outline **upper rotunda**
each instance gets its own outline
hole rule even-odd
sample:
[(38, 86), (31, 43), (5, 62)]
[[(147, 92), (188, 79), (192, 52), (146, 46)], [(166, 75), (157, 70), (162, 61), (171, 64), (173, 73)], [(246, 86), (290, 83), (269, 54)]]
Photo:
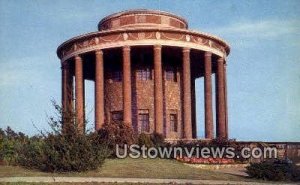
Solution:
[(130, 10), (117, 13), (108, 16), (104, 18), (100, 21), (98, 25), (98, 29), (99, 31), (115, 29), (124, 28), (148, 27), (163, 28), (171, 28), (186, 29), (188, 28), (188, 24), (186, 20), (185, 19), (173, 14), (167, 12), (154, 10), (138, 9), (136, 10)]

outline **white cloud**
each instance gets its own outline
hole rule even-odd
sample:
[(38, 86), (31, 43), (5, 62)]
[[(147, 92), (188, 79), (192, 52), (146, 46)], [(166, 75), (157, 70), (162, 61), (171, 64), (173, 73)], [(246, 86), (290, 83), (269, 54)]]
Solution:
[(258, 21), (249, 21), (237, 22), (232, 24), (225, 27), (218, 28), (214, 28), (212, 31), (222, 36), (228, 36), (228, 37), (232, 36), (242, 38), (271, 39), (275, 39), (279, 37), (291, 36), (295, 36), (300, 34), (300, 21), (298, 20), (285, 20), (287, 21), (279, 20), (262, 20)]
[(245, 20), (232, 23), (225, 26), (220, 27), (208, 28), (207, 31), (215, 35), (219, 36), (229, 42), (232, 47), (239, 48), (243, 48), (256, 47), (258, 43), (263, 40), (267, 42), (264, 43), (269, 43), (269, 41), (273, 41), (280, 42), (281, 46), (288, 47), (293, 47), (300, 48), (300, 20), (279, 20), (273, 19), (271, 20), (255, 20), (257, 21), (249, 20)]

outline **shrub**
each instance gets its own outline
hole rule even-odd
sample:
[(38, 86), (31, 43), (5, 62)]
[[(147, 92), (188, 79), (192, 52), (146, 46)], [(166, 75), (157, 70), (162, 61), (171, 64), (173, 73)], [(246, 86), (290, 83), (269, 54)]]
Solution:
[(47, 158), (44, 162), (45, 167), (41, 170), (48, 171), (83, 171), (95, 169), (102, 165), (106, 156), (106, 150), (105, 146), (102, 146), (98, 144), (94, 145), (93, 139), (92, 135), (76, 134), (71, 135), (73, 136), (67, 135), (50, 135), (45, 139), (44, 152)]
[(105, 145), (97, 144), (94, 140), (95, 135), (76, 134), (72, 137), (64, 135), (50, 135), (40, 140), (31, 140), (21, 148), (18, 163), (25, 167), (39, 169), (43, 171), (56, 172), (77, 171), (77, 172), (95, 169), (101, 166), (108, 154), (108, 151)]
[(3, 138), (1, 142), (0, 154), (1, 162), (2, 160), (4, 164), (10, 165), (14, 164), (14, 163), (16, 156), (15, 148), (16, 148), (15, 144), (16, 144), (14, 140), (11, 140), (7, 138)]
[(101, 166), (109, 153), (107, 145), (98, 142), (98, 135), (94, 133), (83, 133), (78, 128), (74, 121), (75, 119), (64, 119), (64, 123), (69, 127), (62, 128), (62, 113), (60, 108), (58, 105), (54, 104), (58, 117), (50, 117), (49, 124), (52, 128), (51, 132), (43, 133), (41, 137), (36, 137), (35, 139), (31, 139), (22, 146), (18, 152), (19, 156), (18, 163), (23, 166), (30, 168), (35, 168), (43, 171), (56, 172), (74, 171), (78, 172), (95, 169)]
[(23, 147), (20, 147), (18, 152), (19, 154), (17, 163), (22, 166), (30, 168), (40, 169), (44, 169), (44, 161), (48, 159), (47, 158), (44, 153), (43, 148), (45, 145), (45, 144), (44, 140), (40, 137), (33, 137), (24, 144)]
[(116, 144), (122, 146), (125, 144), (130, 145), (136, 142), (136, 138), (134, 132), (132, 128), (123, 122), (112, 122), (110, 123), (105, 123), (102, 128), (98, 131), (97, 141), (106, 145), (108, 145), (108, 146), (112, 153), (113, 152), (115, 151)]
[(265, 161), (258, 163), (251, 163), (250, 166), (246, 167), (246, 172), (250, 177), (259, 179), (276, 181), (293, 180), (298, 180), (299, 182), (299, 169), (291, 163), (289, 161), (283, 160), (271, 160), (269, 161)]
[(154, 145), (156, 146), (154, 147), (161, 147), (166, 145), (165, 141), (164, 143), (164, 139), (165, 139), (163, 135), (158, 133), (154, 133), (150, 135), (151, 140)]
[(295, 181), (300, 181), (300, 167), (295, 165), (293, 165), (292, 170), (292, 175), (291, 173), (292, 177), (292, 180)]
[(149, 134), (142, 133), (140, 134), (139, 135), (138, 140), (138, 144), (139, 146), (143, 146), (143, 145), (148, 148), (151, 147), (155, 146), (154, 145), (151, 139)]
[(0, 129), (0, 162), (1, 164), (12, 165), (16, 165), (17, 160), (18, 156), (18, 150), (28, 139), (28, 137), (24, 134), (21, 132), (17, 133), (13, 131), (10, 127), (6, 127), (8, 128), (5, 130)]

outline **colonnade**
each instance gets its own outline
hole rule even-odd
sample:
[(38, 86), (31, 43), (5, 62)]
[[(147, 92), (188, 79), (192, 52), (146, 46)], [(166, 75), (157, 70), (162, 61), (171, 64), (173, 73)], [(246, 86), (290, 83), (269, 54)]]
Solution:
[[(227, 108), (226, 72), (226, 66), (224, 58), (218, 56), (216, 67), (216, 138), (228, 139)], [(183, 97), (182, 101), (183, 119), (183, 137), (186, 139), (192, 139), (192, 108), (191, 85), (191, 65), (190, 48), (182, 48), (182, 91)], [(163, 134), (163, 126), (164, 122), (163, 113), (163, 85), (162, 54), (162, 45), (153, 45), (154, 79), (154, 104), (155, 126), (155, 132)], [(213, 139), (214, 135), (212, 91), (212, 53), (207, 51), (204, 54), (204, 80), (205, 124), (205, 138), (209, 139)], [(99, 130), (105, 122), (104, 95), (104, 64), (103, 51), (98, 49), (95, 53), (95, 129)], [(122, 80), (123, 96), (123, 121), (130, 126), (132, 126), (132, 108), (131, 75), (131, 50), (129, 46), (123, 46), (122, 49), (123, 54), (122, 56), (123, 76)], [(85, 127), (84, 93), (83, 59), (80, 55), (74, 56), (75, 66), (74, 72), (75, 80), (75, 106), (76, 122), (79, 128), (84, 131)], [(64, 113), (73, 111), (73, 76), (70, 70), (70, 63), (67, 61), (62, 62), (62, 108)]]

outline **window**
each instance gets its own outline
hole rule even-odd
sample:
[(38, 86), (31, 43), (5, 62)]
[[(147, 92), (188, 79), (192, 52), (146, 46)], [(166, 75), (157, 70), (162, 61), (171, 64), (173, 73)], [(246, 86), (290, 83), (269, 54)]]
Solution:
[(150, 131), (149, 116), (149, 111), (147, 110), (140, 110), (138, 116), (138, 121), (141, 128), (141, 132), (148, 132)]
[(147, 80), (151, 80), (151, 70), (150, 68), (147, 68), (143, 69), (139, 69), (136, 71), (137, 75), (135, 76), (137, 76), (137, 80), (145, 81)]
[(177, 114), (170, 114), (170, 123), (171, 131), (173, 132), (177, 132), (178, 128), (177, 130), (178, 127), (177, 116)]
[(122, 111), (113, 111), (111, 114), (112, 120), (115, 121), (122, 121), (123, 119), (123, 115)]
[(118, 82), (122, 81), (122, 72), (120, 71), (113, 71), (111, 74), (111, 79), (116, 82)]
[(177, 82), (177, 78), (176, 73), (177, 73), (175, 69), (173, 68), (168, 68), (165, 70), (166, 80), (169, 81)]

